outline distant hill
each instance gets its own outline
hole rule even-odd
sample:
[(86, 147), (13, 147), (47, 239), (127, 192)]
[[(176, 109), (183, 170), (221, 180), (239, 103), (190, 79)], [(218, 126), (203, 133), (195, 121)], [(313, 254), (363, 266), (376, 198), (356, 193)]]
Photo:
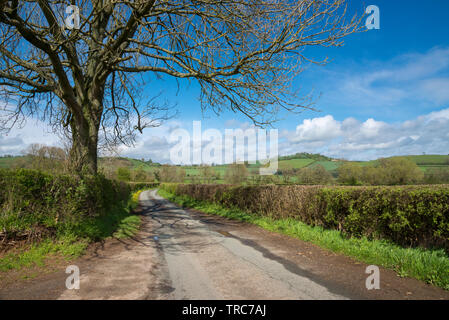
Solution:
[(154, 171), (154, 169), (162, 165), (161, 164), (153, 162), (148, 161), (144, 161), (137, 159), (122, 157), (100, 157), (99, 160), (99, 168), (107, 168), (110, 170), (115, 170), (120, 167), (126, 167), (132, 170), (138, 169), (142, 169), (145, 171)]
[(301, 159), (311, 159), (317, 161), (330, 161), (334, 159), (320, 154), (315, 154), (303, 152), (301, 153), (297, 153), (293, 155), (284, 156), (280, 156), (278, 160), (280, 161), (284, 160)]
[[(280, 170), (287, 169), (298, 169), (320, 165), (330, 172), (335, 173), (338, 168), (347, 161), (332, 158), (318, 154), (306, 153), (297, 153), (293, 155), (280, 156), (278, 165)], [(148, 172), (153, 172), (162, 165), (159, 163), (124, 157), (101, 157), (99, 160), (99, 167), (111, 171), (115, 171), (121, 167), (128, 167), (130, 170), (141, 169)], [(424, 171), (430, 170), (434, 168), (441, 168), (449, 170), (449, 155), (409, 155), (404, 157), (414, 162)], [(27, 156), (4, 156), (0, 158), (0, 168), (13, 168), (28, 167), (31, 162), (31, 157)], [(193, 176), (199, 174), (199, 166), (195, 165), (183, 166), (186, 171), (187, 176)], [(213, 169), (223, 177), (228, 165), (215, 165)], [(375, 165), (379, 160), (373, 160), (369, 161), (349, 161), (363, 166), (368, 165)], [(257, 174), (260, 163), (247, 165), (252, 174)]]

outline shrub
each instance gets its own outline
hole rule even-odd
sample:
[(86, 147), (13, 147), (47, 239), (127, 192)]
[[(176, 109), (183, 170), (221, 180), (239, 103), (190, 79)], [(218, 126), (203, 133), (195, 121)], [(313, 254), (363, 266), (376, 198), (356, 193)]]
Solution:
[(81, 177), (66, 175), (52, 175), (38, 171), (27, 169), (10, 170), (6, 169), (0, 169), (0, 232), (3, 238), (13, 238), (18, 235), (25, 237), (32, 237), (38, 232), (49, 234), (60, 234), (77, 228), (88, 220), (95, 219), (105, 216), (115, 207), (123, 205), (130, 197), (130, 187), (125, 183), (106, 179), (102, 175)]

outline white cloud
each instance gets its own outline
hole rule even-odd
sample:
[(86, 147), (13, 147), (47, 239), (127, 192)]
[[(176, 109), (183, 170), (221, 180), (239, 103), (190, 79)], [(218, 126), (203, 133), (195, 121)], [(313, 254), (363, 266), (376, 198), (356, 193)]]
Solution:
[[(340, 121), (329, 115), (314, 118), (306, 119), (293, 130), (280, 130), (279, 155), (285, 155), (303, 151), (307, 152), (320, 153), (339, 158), (344, 158), (352, 160), (367, 160), (385, 156), (428, 153), (443, 154), (449, 153), (449, 108), (433, 112), (408, 120), (395, 123), (388, 123), (371, 118), (361, 121), (351, 117)], [(144, 130), (143, 135), (139, 135), (134, 147), (120, 146), (119, 155), (137, 158), (150, 158), (154, 161), (166, 163), (170, 162), (170, 149), (177, 143), (169, 141), (170, 133), (177, 128), (183, 128), (191, 133), (192, 124), (178, 121), (170, 121), (159, 127)], [(42, 122), (31, 121), (22, 129), (13, 129), (8, 136), (0, 134), (0, 154), (19, 154), (31, 143), (44, 143), (50, 145), (58, 145), (58, 137), (50, 132), (50, 128)], [(249, 150), (244, 152), (246, 157), (255, 151), (255, 146), (250, 146)], [(202, 150), (209, 144), (214, 143), (209, 140), (202, 140)], [(216, 147), (217, 152), (222, 152), (222, 145)], [(246, 127), (243, 122), (240, 127)], [(224, 129), (220, 132), (224, 135)]]
[[(448, 108), (402, 122), (390, 124), (370, 118), (363, 122), (357, 120), (353, 118), (348, 118), (340, 122), (335, 120), (330, 116), (304, 120), (302, 124), (298, 125), (296, 132), (284, 135), (289, 136), (288, 143), (283, 143), (280, 154), (304, 151), (309, 152), (320, 152), (335, 157), (353, 160), (361, 160), (374, 159), (379, 157), (396, 155), (429, 153), (444, 154), (449, 153), (449, 108)], [(313, 137), (316, 139), (308, 139), (304, 137)], [(329, 126), (325, 127), (326, 122)]]
[(18, 155), (22, 154), (29, 144), (36, 143), (54, 146), (61, 146), (60, 139), (52, 130), (50, 126), (41, 121), (33, 119), (27, 119), (22, 127), (14, 127), (6, 134), (0, 134), (0, 154), (5, 154)]
[(310, 142), (317, 141), (330, 140), (338, 136), (341, 132), (340, 128), (341, 124), (334, 119), (331, 115), (328, 115), (323, 117), (304, 120), (302, 124), (298, 125), (296, 128), (296, 135), (294, 135), (291, 141), (296, 142)]

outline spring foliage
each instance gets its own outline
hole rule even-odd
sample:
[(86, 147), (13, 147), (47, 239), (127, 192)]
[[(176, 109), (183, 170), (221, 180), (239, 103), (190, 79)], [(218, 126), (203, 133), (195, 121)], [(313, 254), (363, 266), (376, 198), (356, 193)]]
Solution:
[[(112, 223), (114, 212), (119, 212), (118, 208), (124, 208), (130, 198), (131, 190), (128, 184), (107, 179), (100, 175), (80, 177), (68, 175), (53, 175), (29, 169), (9, 170), (1, 169), (0, 174), (0, 230), (3, 236), (8, 238), (21, 237), (42, 237), (72, 233), (78, 236), (94, 239), (101, 238), (103, 231), (99, 225), (94, 222), (102, 219)], [(113, 229), (113, 224), (106, 229)], [(36, 231), (43, 234), (37, 235)]]

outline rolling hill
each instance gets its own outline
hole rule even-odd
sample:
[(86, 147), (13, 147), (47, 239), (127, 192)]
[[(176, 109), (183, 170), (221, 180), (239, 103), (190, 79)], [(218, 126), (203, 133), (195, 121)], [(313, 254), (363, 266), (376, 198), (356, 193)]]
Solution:
[[(326, 157), (318, 154), (298, 153), (294, 155), (279, 157), (279, 169), (300, 169), (306, 167), (314, 167), (318, 165), (322, 166), (328, 171), (335, 174), (337, 169), (346, 161)], [(141, 169), (147, 172), (154, 172), (162, 165), (158, 163), (148, 162), (142, 160), (123, 157), (101, 157), (99, 160), (99, 167), (111, 171), (115, 171), (121, 167), (125, 167), (131, 170)], [(449, 155), (409, 155), (404, 157), (414, 162), (425, 172), (437, 168), (441, 168), (449, 171)], [(7, 168), (28, 167), (31, 162), (31, 157), (27, 156), (6, 156), (0, 158), (0, 168)], [(183, 166), (187, 177), (199, 175), (200, 171), (198, 166)], [(228, 166), (226, 165), (217, 165), (212, 168), (223, 177)], [(373, 160), (369, 161), (349, 161), (363, 166), (370, 165), (376, 165), (379, 160)], [(260, 164), (259, 163), (247, 165), (251, 174), (257, 174)]]

